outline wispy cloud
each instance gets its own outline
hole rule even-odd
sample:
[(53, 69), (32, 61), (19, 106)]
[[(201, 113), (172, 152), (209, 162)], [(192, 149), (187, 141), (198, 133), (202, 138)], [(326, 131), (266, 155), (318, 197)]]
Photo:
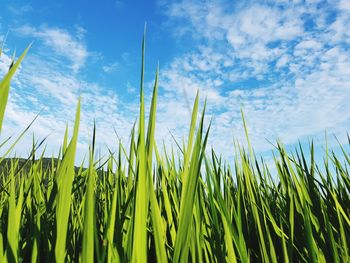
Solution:
[(20, 16), (32, 11), (33, 11), (33, 7), (28, 3), (25, 4), (23, 3), (19, 4), (11, 4), (7, 7), (9, 11), (18, 16)]
[(115, 9), (116, 8), (117, 9), (121, 9), (125, 7), (126, 5), (125, 1), (117, 0), (114, 2)]
[(4, 52), (6, 52), (6, 50), (3, 50), (3, 52), (1, 56), (0, 57), (0, 73), (2, 77), (8, 70), (12, 60), (12, 58)]
[(103, 66), (102, 68), (105, 73), (112, 73), (118, 70), (119, 64), (118, 62), (112, 62), (114, 63), (110, 63)]
[(83, 40), (82, 39), (85, 33), (84, 29), (80, 27), (77, 28), (76, 36), (72, 35), (67, 31), (63, 29), (49, 27), (44, 25), (38, 28), (26, 25), (27, 26), (22, 26), (16, 29), (18, 33), (25, 36), (29, 36), (42, 41), (46, 46), (54, 51), (56, 55), (58, 55), (67, 59), (71, 62), (71, 67), (74, 72), (78, 72), (81, 67), (83, 67), (89, 55), (89, 53)]
[(128, 81), (126, 85), (127, 87), (127, 92), (131, 94), (137, 93), (136, 92), (136, 88), (129, 82)]

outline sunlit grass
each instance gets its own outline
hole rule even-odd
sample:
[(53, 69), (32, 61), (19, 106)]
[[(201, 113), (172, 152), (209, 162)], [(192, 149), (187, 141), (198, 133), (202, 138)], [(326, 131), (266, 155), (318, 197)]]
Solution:
[[(80, 99), (77, 108), (73, 136), (68, 140), (68, 131), (62, 135), (63, 143), (59, 156), (49, 166), (43, 157), (33, 159), (38, 144), (33, 144), (32, 155), (22, 164), (16, 159), (0, 159), (0, 262), (144, 262), (148, 261), (169, 262), (349, 262), (350, 222), (350, 181), (349, 172), (350, 156), (343, 148), (343, 156), (326, 151), (323, 165), (314, 162), (314, 149), (312, 143), (308, 149), (297, 149), (295, 156), (288, 155), (282, 144), (278, 143), (275, 161), (278, 180), (272, 177), (265, 162), (257, 160), (248, 139), (248, 151), (236, 144), (231, 150), (236, 152), (233, 167), (229, 167), (215, 152), (206, 152), (206, 144), (210, 131), (210, 125), (204, 125), (205, 105), (199, 115), (199, 95), (195, 99), (189, 127), (188, 141), (182, 147), (180, 156), (159, 152), (154, 135), (155, 131), (158, 82), (158, 69), (156, 75), (153, 95), (148, 122), (145, 122), (145, 108), (143, 82), (145, 41), (143, 41), (142, 56), (140, 110), (137, 129), (133, 128), (129, 147), (119, 146), (118, 154), (110, 155), (104, 167), (97, 168), (95, 157), (95, 125), (89, 155), (89, 168), (76, 170), (74, 166), (80, 119)], [(26, 50), (9, 71), (0, 84), (0, 129), (3, 120), (12, 77), (28, 50)], [(304, 151), (309, 151), (311, 158), (307, 160)]]

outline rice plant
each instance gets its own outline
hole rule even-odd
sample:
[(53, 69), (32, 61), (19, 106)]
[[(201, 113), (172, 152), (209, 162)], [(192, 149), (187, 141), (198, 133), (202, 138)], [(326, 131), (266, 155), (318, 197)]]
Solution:
[[(95, 131), (98, 127), (92, 127), (93, 135), (90, 147), (88, 168), (74, 167), (80, 116), (80, 99), (78, 103), (72, 139), (68, 140), (68, 131), (63, 135), (63, 143), (58, 158), (47, 159), (42, 155), (38, 158), (34, 158), (36, 150), (41, 143), (33, 143), (31, 155), (26, 160), (6, 157), (15, 145), (11, 145), (0, 161), (0, 262), (206, 262), (349, 262), (350, 222), (350, 178), (349, 174), (350, 156), (342, 147), (342, 157), (326, 150), (323, 164), (315, 163), (313, 143), (308, 149), (298, 148), (294, 154), (288, 154), (282, 143), (278, 143), (274, 161), (277, 171), (277, 180), (272, 176), (266, 163), (255, 155), (247, 137), (249, 148), (245, 149), (238, 145), (231, 145), (236, 154), (231, 167), (213, 151), (207, 151), (206, 145), (211, 125), (204, 125), (205, 104), (201, 113), (198, 93), (194, 102), (187, 141), (181, 148), (180, 157), (157, 148), (155, 137), (155, 129), (158, 83), (158, 69), (156, 74), (149, 118), (146, 123), (143, 81), (145, 38), (142, 44), (142, 59), (140, 97), (140, 110), (137, 129), (133, 127), (129, 146), (125, 147), (120, 143), (118, 154), (111, 154), (103, 166), (98, 166), (99, 160), (95, 160)], [(28, 50), (26, 50), (4, 77), (0, 84), (0, 128), (3, 120), (12, 77)], [(0, 147), (9, 147), (6, 139)], [(309, 151), (311, 158), (307, 159), (304, 151)]]

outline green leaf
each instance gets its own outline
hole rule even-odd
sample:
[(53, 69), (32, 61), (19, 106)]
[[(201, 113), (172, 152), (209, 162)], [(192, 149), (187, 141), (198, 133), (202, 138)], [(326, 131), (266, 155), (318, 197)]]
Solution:
[(0, 83), (0, 133), (2, 129), (2, 125), (3, 121), (9, 93), (10, 87), (10, 83), (11, 79), (15, 73), (19, 66), (21, 62), (27, 53), (31, 46), (32, 45), (29, 45), (22, 54), (17, 61), (11, 68), (5, 76)]

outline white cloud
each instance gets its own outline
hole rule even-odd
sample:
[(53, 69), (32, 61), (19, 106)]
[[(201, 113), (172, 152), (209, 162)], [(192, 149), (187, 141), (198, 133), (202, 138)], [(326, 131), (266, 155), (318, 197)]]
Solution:
[[(196, 1), (164, 2), (162, 6), (169, 18), (169, 23), (174, 22), (175, 31), (184, 32), (191, 35), (196, 43), (200, 42), (201, 46), (173, 60), (162, 74), (162, 84), (166, 92), (164, 99), (172, 100), (170, 94), (176, 94), (177, 98), (185, 99), (183, 94), (190, 94), (190, 101), (198, 88), (203, 94), (215, 95), (208, 98), (208, 114), (213, 116), (214, 120), (210, 141), (218, 151), (228, 156), (233, 156), (233, 135), (243, 143), (244, 139), (239, 107), (243, 105), (253, 143), (258, 151), (264, 151), (272, 148), (265, 139), (273, 140), (280, 138), (286, 143), (293, 144), (299, 139), (323, 134), (325, 128), (342, 136), (349, 129), (350, 109), (347, 102), (350, 98), (350, 78), (346, 72), (350, 72), (349, 34), (347, 29), (350, 25), (346, 1), (340, 1), (338, 7), (324, 2), (321, 6), (314, 2), (302, 3), (283, 2), (277, 3), (256, 2), (247, 4), (218, 1), (208, 1), (200, 4)], [(177, 106), (173, 106), (173, 115), (181, 106), (180, 102)]]
[[(1, 139), (12, 135), (16, 137), (34, 118), (36, 114), (40, 112), (40, 116), (25, 136), (16, 147), (15, 151), (23, 157), (29, 152), (33, 133), (39, 141), (48, 135), (46, 156), (56, 155), (62, 142), (65, 128), (68, 122), (71, 132), (74, 121), (76, 106), (80, 95), (82, 99), (82, 106), (79, 139), (79, 145), (77, 155), (77, 165), (83, 158), (88, 151), (88, 145), (91, 141), (93, 120), (97, 122), (97, 137), (98, 147), (102, 148), (102, 153), (106, 152), (105, 143), (113, 150), (117, 147), (117, 138), (113, 131), (115, 127), (126, 146), (133, 122), (136, 118), (135, 105), (120, 101), (117, 95), (106, 87), (102, 87), (96, 83), (87, 81), (80, 76), (62, 68), (59, 63), (48, 61), (33, 49), (26, 57), (20, 69), (16, 74), (12, 82)], [(10, 58), (6, 51), (0, 59), (0, 71), (3, 75), (9, 64)], [(7, 147), (1, 147), (0, 151), (2, 155)]]
[(321, 43), (314, 39), (310, 39), (312, 40), (304, 40), (298, 43), (295, 47), (295, 49), (305, 49), (311, 51), (315, 50), (319, 50), (324, 46)]
[(118, 62), (112, 62), (114, 63), (107, 64), (102, 67), (103, 71), (106, 73), (112, 73), (118, 70), (119, 64)]
[(129, 82), (128, 81), (126, 85), (127, 87), (127, 92), (131, 94), (137, 93), (136, 92), (136, 88)]
[(350, 2), (346, 0), (340, 0), (339, 2), (339, 6), (340, 10), (350, 12)]
[[(250, 5), (239, 3), (235, 5), (230, 1), (208, 2), (185, 1), (173, 3), (163, 2), (163, 7), (170, 19), (180, 25), (174, 29), (176, 37), (189, 34), (198, 45), (163, 67), (160, 73), (160, 89), (156, 133), (158, 140), (172, 141), (169, 129), (178, 140), (187, 135), (194, 95), (200, 90), (201, 103), (207, 97), (207, 115), (214, 118), (210, 136), (210, 145), (227, 157), (233, 156), (233, 137), (244, 143), (240, 109), (243, 105), (252, 142), (256, 149), (261, 152), (272, 149), (266, 139), (274, 141), (278, 136), (286, 143), (294, 144), (298, 139), (321, 134), (327, 129), (341, 135), (349, 128), (350, 110), (348, 102), (350, 98), (349, 80), (350, 64), (349, 41), (350, 37), (347, 29), (350, 25), (346, 1), (334, 7), (324, 5), (282, 2), (275, 4), (254, 3)], [(54, 129), (55, 134), (52, 145), (60, 145), (66, 121), (73, 122), (76, 100), (81, 93), (84, 105), (81, 130), (81, 144), (90, 140), (92, 119), (97, 119), (99, 142), (110, 144), (114, 137), (113, 126), (124, 140), (128, 139), (131, 126), (137, 115), (138, 108), (135, 102), (126, 102), (97, 84), (85, 81), (78, 76), (62, 70), (57, 62), (45, 60), (37, 54), (32, 54), (25, 61), (13, 88), (5, 127), (10, 131), (15, 126), (23, 127), (34, 116), (31, 112), (35, 109), (40, 110), (44, 104), (48, 105), (35, 126), (39, 136), (43, 136)], [(44, 27), (36, 28), (26, 26), (19, 30), (22, 34), (37, 37), (55, 51), (55, 57), (63, 57), (70, 60), (72, 69), (78, 71), (85, 63), (90, 53), (83, 42), (85, 31), (79, 29), (80, 37), (73, 37), (67, 30)], [(338, 11), (337, 16), (329, 20), (327, 8)], [(130, 93), (135, 93), (136, 89), (128, 82), (126, 90)], [(106, 64), (104, 70), (113, 70), (113, 64)], [(7, 63), (0, 60), (0, 70)]]
[(29, 36), (35, 39), (39, 39), (49, 48), (53, 50), (56, 54), (60, 56), (68, 59), (71, 63), (71, 67), (74, 72), (78, 72), (80, 68), (84, 66), (87, 59), (89, 55), (85, 44), (82, 40), (85, 30), (79, 26), (77, 29), (77, 37), (74, 36), (67, 31), (59, 28), (51, 28), (45, 25), (38, 28), (36, 28), (26, 25), (16, 29), (17, 32), (25, 36)]
[(126, 5), (126, 3), (125, 2), (120, 0), (116, 0), (114, 3), (115, 8), (117, 9), (121, 9), (125, 7)]
[(3, 51), (3, 52), (0, 57), (0, 73), (2, 77), (8, 70), (12, 60), (13, 59), (9, 56)]
[(282, 55), (278, 60), (276, 64), (276, 67), (279, 68), (286, 66), (288, 62), (290, 59), (291, 58), (287, 55)]
[(8, 10), (14, 14), (18, 16), (19, 16), (32, 11), (33, 9), (33, 8), (30, 4), (26, 3), (27, 4), (22, 3), (20, 4), (12, 4), (8, 6)]

